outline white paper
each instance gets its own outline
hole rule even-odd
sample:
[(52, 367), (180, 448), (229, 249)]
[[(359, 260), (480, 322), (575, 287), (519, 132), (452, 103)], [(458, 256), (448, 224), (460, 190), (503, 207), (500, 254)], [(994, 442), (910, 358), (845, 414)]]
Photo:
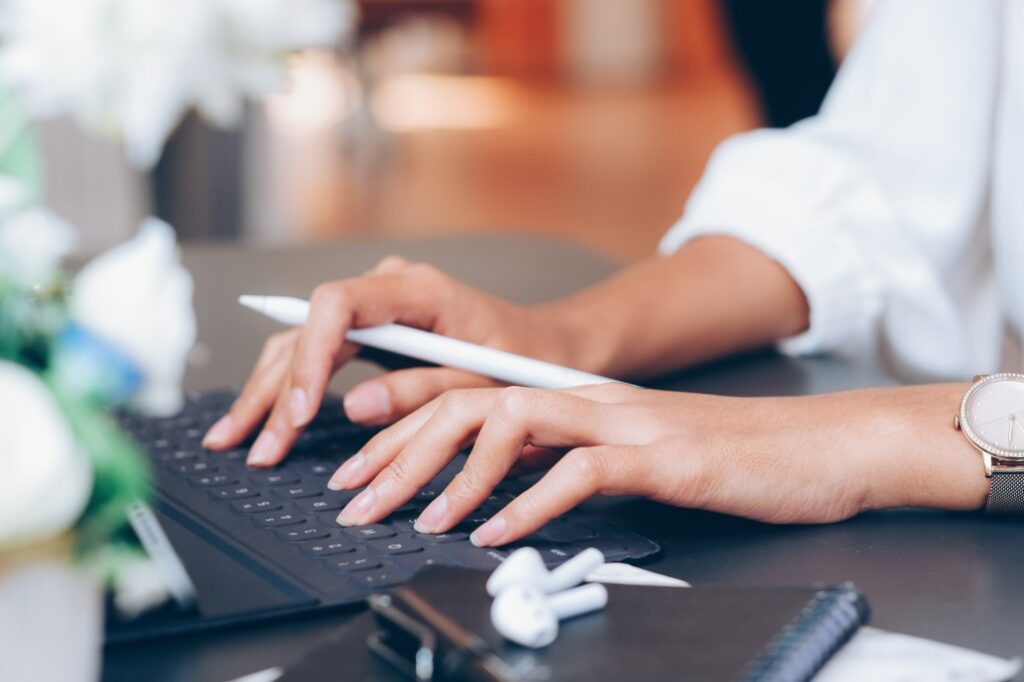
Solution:
[(889, 632), (870, 627), (863, 627), (824, 667), (815, 678), (815, 682), (861, 682), (868, 680), (875, 682), (999, 682), (1012, 679), (1021, 669), (1021, 660), (1008, 660), (960, 647), (908, 635)]

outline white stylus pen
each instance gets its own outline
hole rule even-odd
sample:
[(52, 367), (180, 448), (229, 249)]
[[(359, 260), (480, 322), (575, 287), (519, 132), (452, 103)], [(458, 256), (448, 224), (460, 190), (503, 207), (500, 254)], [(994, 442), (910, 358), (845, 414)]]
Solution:
[[(443, 366), (460, 369), (490, 377), (509, 384), (540, 388), (560, 388), (616, 382), (613, 379), (451, 338), (398, 324), (387, 324), (379, 326), (349, 330), (345, 336), (348, 341)], [(244, 295), (239, 297), (240, 304), (285, 324), (292, 325), (304, 324), (308, 316), (309, 302), (291, 297)]]

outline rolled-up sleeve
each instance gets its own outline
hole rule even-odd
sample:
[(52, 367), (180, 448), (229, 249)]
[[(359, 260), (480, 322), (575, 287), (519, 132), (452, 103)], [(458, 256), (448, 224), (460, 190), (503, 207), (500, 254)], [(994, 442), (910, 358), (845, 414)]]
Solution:
[(948, 354), (966, 353), (967, 338), (952, 333), (931, 348), (921, 349), (913, 337), (953, 331), (958, 326), (957, 293), (949, 288), (946, 274), (962, 251), (977, 240), (986, 200), (994, 102), (998, 84), (1002, 4), (997, 0), (965, 3), (957, 0), (899, 0), (881, 3), (843, 66), (818, 115), (784, 130), (760, 130), (731, 137), (715, 151), (680, 220), (664, 237), (658, 250), (668, 254), (699, 235), (730, 235), (756, 247), (781, 264), (804, 291), (811, 313), (807, 331), (780, 344), (789, 353), (844, 351), (854, 354), (875, 348), (880, 339), (923, 374), (945, 374), (951, 370)]

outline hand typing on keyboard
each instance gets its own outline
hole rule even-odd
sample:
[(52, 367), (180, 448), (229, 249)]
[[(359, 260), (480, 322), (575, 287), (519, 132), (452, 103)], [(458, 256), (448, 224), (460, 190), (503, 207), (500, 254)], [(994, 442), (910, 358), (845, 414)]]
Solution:
[[(914, 432), (901, 422), (891, 443), (883, 442), (873, 430), (836, 421), (836, 415), (906, 413), (908, 404), (918, 406), (920, 420), (941, 418), (942, 394), (955, 405), (957, 387), (929, 386), (906, 389), (875, 389), (797, 398), (738, 398), (646, 390), (617, 383), (560, 390), (519, 388), (455, 390), (444, 395), (376, 435), (331, 478), (332, 489), (366, 488), (338, 514), (341, 525), (372, 523), (405, 502), (469, 442), (473, 447), (463, 468), (413, 524), (420, 533), (444, 533), (467, 518), (475, 528), (470, 539), (478, 546), (495, 546), (517, 541), (595, 494), (639, 495), (680, 506), (695, 507), (778, 523), (820, 523), (841, 520), (866, 509), (903, 505), (908, 501), (907, 469), (906, 437)], [(473, 521), (473, 512), (516, 465), (551, 467), (542, 478), (489, 518)], [(945, 464), (960, 462), (954, 475), (968, 477), (969, 460), (953, 448)], [(957, 487), (952, 485), (937, 492), (948, 500)], [(527, 453), (525, 445), (547, 449)]]

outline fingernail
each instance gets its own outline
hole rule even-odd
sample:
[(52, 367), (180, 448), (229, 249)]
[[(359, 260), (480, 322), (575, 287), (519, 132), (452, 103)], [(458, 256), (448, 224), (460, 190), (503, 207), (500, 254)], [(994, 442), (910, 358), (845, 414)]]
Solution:
[(337, 522), (344, 526), (358, 525), (361, 519), (365, 517), (371, 510), (376, 500), (376, 494), (373, 489), (368, 487), (349, 503), (341, 512), (337, 518)]
[(360, 423), (369, 423), (386, 419), (391, 414), (391, 401), (389, 391), (383, 384), (375, 382), (359, 386), (348, 392), (344, 399), (344, 407), (347, 415), (352, 421)]
[(218, 420), (208, 431), (201, 442), (204, 447), (217, 446), (222, 445), (228, 437), (231, 426), (231, 418), (228, 414)]
[(353, 482), (357, 474), (365, 467), (366, 461), (366, 457), (360, 452), (353, 456), (339, 468), (328, 482), (327, 487), (331, 490), (342, 490), (350, 486)]
[(295, 428), (299, 428), (305, 425), (309, 421), (307, 396), (305, 390), (296, 386), (291, 390), (289, 398), (289, 411), (291, 419), (291, 425)]
[(491, 519), (475, 530), (470, 536), (470, 540), (473, 545), (480, 547), (493, 545), (503, 537), (507, 529), (507, 524), (503, 517), (498, 516)]
[(435, 532), (437, 527), (444, 521), (448, 508), (448, 504), (446, 495), (442, 493), (431, 502), (425, 510), (420, 515), (414, 524), (414, 531), (422, 533), (431, 533)]
[(247, 460), (247, 464), (253, 466), (261, 466), (269, 463), (276, 449), (278, 441), (276, 436), (273, 432), (264, 430), (259, 436), (251, 448)]

